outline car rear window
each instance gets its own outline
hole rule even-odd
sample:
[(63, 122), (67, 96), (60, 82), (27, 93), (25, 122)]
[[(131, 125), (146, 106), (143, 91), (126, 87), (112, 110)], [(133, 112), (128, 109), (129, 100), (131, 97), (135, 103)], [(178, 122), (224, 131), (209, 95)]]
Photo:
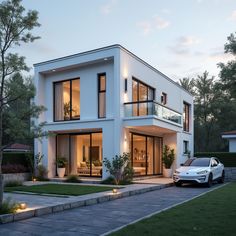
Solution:
[(197, 166), (204, 167), (209, 166), (210, 162), (210, 158), (198, 158), (196, 159), (188, 159), (184, 164), (184, 166)]

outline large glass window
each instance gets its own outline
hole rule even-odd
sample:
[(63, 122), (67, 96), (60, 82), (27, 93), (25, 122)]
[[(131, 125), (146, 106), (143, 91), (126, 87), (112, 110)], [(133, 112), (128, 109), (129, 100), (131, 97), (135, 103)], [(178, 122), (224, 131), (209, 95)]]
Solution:
[(161, 138), (143, 135), (135, 134), (131, 134), (131, 142), (132, 150), (131, 154), (132, 160), (132, 164), (134, 171), (135, 176), (161, 174), (161, 157), (162, 149)]
[(59, 82), (55, 82), (54, 85), (54, 119), (55, 121), (59, 121), (75, 119), (80, 119), (80, 80), (78, 79), (75, 79), (66, 81)]
[(66, 157), (68, 160), (68, 164), (66, 170), (67, 175), (71, 174), (89, 176), (102, 176), (102, 133), (90, 133), (88, 134), (71, 134), (61, 135), (61, 134), (57, 136), (57, 155)]
[(106, 74), (99, 74), (98, 77), (98, 117), (101, 118), (105, 118), (106, 116)]
[(190, 120), (190, 106), (189, 104), (184, 102), (183, 105), (183, 130), (187, 132), (191, 131), (190, 130), (189, 128), (190, 126), (189, 122)]
[(132, 84), (132, 102), (134, 102), (133, 107), (133, 116), (142, 116), (146, 115), (151, 114), (151, 109), (153, 109), (149, 106), (148, 101), (153, 101), (154, 99), (154, 89), (151, 87), (135, 79), (133, 79)]

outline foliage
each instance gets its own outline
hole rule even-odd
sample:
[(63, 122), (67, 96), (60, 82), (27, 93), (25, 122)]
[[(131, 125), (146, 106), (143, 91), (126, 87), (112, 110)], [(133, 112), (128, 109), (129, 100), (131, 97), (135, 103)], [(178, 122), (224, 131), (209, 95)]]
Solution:
[(65, 168), (68, 162), (66, 157), (61, 156), (57, 156), (56, 161), (57, 168)]
[(17, 180), (11, 180), (13, 181), (9, 181), (3, 186), (6, 187), (13, 187), (22, 186), (22, 182)]
[(2, 173), (6, 174), (11, 173), (24, 173), (28, 171), (28, 170), (29, 169), (24, 166), (20, 164), (8, 164), (6, 165), (2, 165)]
[(182, 78), (184, 79), (180, 79), (178, 83), (186, 90), (192, 94), (194, 95), (195, 94), (194, 85), (195, 87), (195, 82), (193, 78), (192, 79), (188, 78)]
[(0, 207), (0, 215), (3, 214), (7, 214), (14, 213), (16, 212), (18, 208), (18, 204), (14, 202), (12, 202), (10, 198), (8, 198), (4, 201), (3, 202)]
[(231, 153), (227, 152), (197, 152), (193, 155), (196, 157), (216, 157), (223, 163), (225, 167), (236, 167), (236, 153), (234, 152)]
[(117, 155), (114, 157), (113, 157), (111, 161), (106, 158), (104, 158), (104, 164), (107, 170), (106, 171), (110, 173), (111, 177), (113, 177), (116, 185), (120, 184), (120, 182), (130, 182), (132, 181), (134, 172), (132, 166), (131, 168), (130, 159), (130, 154), (128, 153), (123, 153), (123, 155)]
[(28, 167), (28, 158), (34, 159), (33, 158), (33, 153), (29, 152), (31, 153), (15, 152), (4, 152), (3, 155), (2, 165), (13, 164), (24, 165), (22, 166)]
[(40, 166), (39, 164), (36, 170), (36, 174), (35, 176), (38, 181), (48, 181), (49, 179), (47, 177), (48, 171), (46, 167), (40, 164)]
[(175, 158), (175, 156), (174, 149), (169, 149), (171, 148), (167, 145), (164, 146), (162, 161), (164, 165), (164, 166), (166, 169), (170, 169), (173, 162)]
[(32, 99), (34, 98), (35, 94), (35, 89), (32, 78), (23, 78), (22, 74), (17, 73), (10, 78), (6, 81), (5, 86), (5, 93), (11, 101), (8, 105), (4, 107), (3, 112), (3, 129), (4, 127), (3, 139), (5, 144), (17, 142), (21, 143), (25, 143), (33, 146), (33, 142), (34, 138), (38, 136), (39, 130), (38, 131), (39, 126), (36, 126), (33, 118), (38, 118), (41, 112), (45, 111), (45, 108), (42, 106), (36, 106)]
[(68, 175), (65, 181), (65, 182), (74, 183), (81, 183), (82, 182), (77, 175), (69, 175), (69, 177)]
[[(8, 92), (6, 84), (9, 79), (17, 73), (23, 71), (29, 70), (25, 63), (24, 57), (20, 56), (12, 50), (17, 46), (19, 46), (22, 44), (31, 42), (40, 37), (35, 37), (31, 32), (34, 28), (40, 26), (38, 22), (38, 15), (37, 11), (32, 11), (32, 10), (25, 12), (25, 8), (21, 4), (21, 0), (7, 0), (0, 3), (0, 70), (0, 135), (0, 167), (2, 166), (2, 161), (3, 153), (2, 149), (3, 141), (3, 113), (5, 109), (7, 109), (11, 102), (16, 101), (23, 94), (16, 94), (13, 98)], [(3, 200), (3, 182), (2, 173), (0, 168), (0, 206), (2, 206)], [(33, 125), (35, 126), (32, 128), (36, 130), (36, 135), (38, 135), (40, 126)], [(13, 127), (17, 128), (16, 127), (16, 122)]]

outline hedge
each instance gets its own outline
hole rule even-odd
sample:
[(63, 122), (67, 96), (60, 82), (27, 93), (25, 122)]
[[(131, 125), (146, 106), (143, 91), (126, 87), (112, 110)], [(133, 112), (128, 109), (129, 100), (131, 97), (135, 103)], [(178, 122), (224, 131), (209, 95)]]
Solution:
[(236, 167), (236, 152), (230, 152), (232, 153), (226, 152), (198, 152), (193, 155), (196, 157), (216, 157), (223, 163), (225, 167)]
[(28, 153), (12, 152), (4, 152), (3, 155), (2, 165), (21, 165), (27, 168), (28, 168), (29, 164), (28, 163), (27, 156), (31, 156), (29, 157), (33, 158), (33, 153)]

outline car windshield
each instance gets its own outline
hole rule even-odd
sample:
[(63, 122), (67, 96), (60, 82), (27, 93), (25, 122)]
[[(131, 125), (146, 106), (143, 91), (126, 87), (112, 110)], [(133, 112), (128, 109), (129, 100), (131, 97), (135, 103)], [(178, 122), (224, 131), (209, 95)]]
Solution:
[(196, 166), (205, 167), (209, 166), (210, 162), (210, 158), (198, 158), (196, 159), (188, 159), (184, 164), (184, 166)]

